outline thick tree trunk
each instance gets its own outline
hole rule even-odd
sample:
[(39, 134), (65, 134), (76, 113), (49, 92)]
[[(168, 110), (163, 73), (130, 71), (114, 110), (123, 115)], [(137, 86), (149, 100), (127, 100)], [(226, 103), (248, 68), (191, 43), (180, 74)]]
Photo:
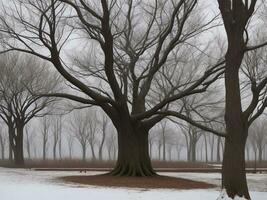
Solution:
[(151, 176), (156, 175), (152, 167), (151, 162), (149, 155), (148, 138), (148, 134), (149, 130), (146, 130), (143, 126), (133, 125), (129, 122), (125, 121), (122, 123), (120, 123), (121, 127), (117, 127), (118, 135), (118, 157), (116, 165), (114, 169), (110, 173), (111, 175), (124, 176)]
[(237, 195), (241, 197), (245, 197), (246, 199), (250, 199), (247, 184), (245, 168), (245, 146), (248, 133), (248, 123), (246, 118), (243, 114), (242, 110), (240, 90), (239, 75), (239, 68), (242, 62), (243, 58), (243, 46), (244, 42), (241, 34), (233, 34), (228, 40), (228, 51), (226, 55), (225, 85), (226, 89), (226, 101), (225, 114), (226, 130), (227, 136), (225, 139), (225, 146), (223, 159), (222, 174), (222, 178), (223, 188), (225, 188), (227, 193), (229, 197), (233, 198)]
[(24, 160), (23, 143), (23, 133), (24, 125), (20, 123), (17, 123), (16, 126), (17, 134), (15, 138), (15, 146), (14, 157), (15, 165), (20, 166), (24, 166)]
[(246, 177), (245, 166), (245, 144), (246, 138), (241, 136), (243, 134), (241, 129), (241, 131), (236, 131), (238, 132), (242, 132), (239, 134), (235, 134), (240, 136), (230, 136), (226, 138), (225, 143), (225, 149), (223, 161), (222, 174), (223, 186), (227, 191), (229, 197), (234, 198), (235, 195), (241, 196), (245, 196), (248, 199), (250, 199), (249, 196)]
[(15, 133), (15, 131), (13, 123), (14, 122), (10, 122), (9, 120), (8, 127), (8, 131), (9, 147), (9, 161), (11, 162), (13, 161), (13, 157), (15, 149), (14, 139)]

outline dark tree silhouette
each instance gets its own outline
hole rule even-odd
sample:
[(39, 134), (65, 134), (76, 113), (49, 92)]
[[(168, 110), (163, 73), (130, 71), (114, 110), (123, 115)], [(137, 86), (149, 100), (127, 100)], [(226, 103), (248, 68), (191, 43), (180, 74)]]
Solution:
[(248, 129), (251, 124), (264, 110), (267, 104), (267, 100), (265, 97), (265, 93), (267, 81), (266, 74), (257, 74), (255, 69), (262, 67), (261, 58), (256, 56), (252, 59), (258, 59), (259, 62), (252, 62), (247, 65), (245, 64), (248, 70), (246, 71), (249, 78), (250, 88), (252, 95), (251, 101), (248, 107), (243, 111), (241, 96), (239, 73), (246, 53), (252, 58), (249, 51), (253, 51), (267, 44), (267, 43), (261, 43), (255, 46), (249, 46), (249, 22), (255, 10), (257, 0), (246, 1), (238, 0), (218, 0), (219, 6), (227, 36), (228, 46), (225, 58), (225, 87), (226, 91), (225, 108), (225, 118), (226, 128), (225, 149), (223, 158), (222, 179), (223, 188), (225, 188), (229, 197), (234, 198), (235, 195), (243, 196), (247, 199), (251, 199), (248, 190), (245, 169), (245, 146), (248, 135)]

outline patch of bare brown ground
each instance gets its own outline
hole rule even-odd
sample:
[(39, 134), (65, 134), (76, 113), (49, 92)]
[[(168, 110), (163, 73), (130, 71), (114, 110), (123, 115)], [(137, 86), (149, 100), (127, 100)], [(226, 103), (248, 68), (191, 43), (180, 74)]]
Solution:
[(173, 189), (204, 189), (216, 187), (216, 186), (208, 183), (195, 181), (179, 178), (164, 176), (142, 177), (121, 177), (105, 175), (96, 175), (94, 176), (72, 176), (62, 177), (59, 179), (64, 181), (64, 182), (81, 184), (97, 186), (116, 187), (140, 188), (150, 189), (154, 188)]

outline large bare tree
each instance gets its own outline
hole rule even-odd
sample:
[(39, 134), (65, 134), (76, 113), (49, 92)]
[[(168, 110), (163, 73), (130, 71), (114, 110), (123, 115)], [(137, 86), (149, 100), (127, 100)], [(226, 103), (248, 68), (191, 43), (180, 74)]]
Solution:
[[(25, 0), (12, 0), (2, 8), (1, 25), (0, 29), (3, 39), (3, 53), (11, 51), (19, 51), (34, 55), (52, 63), (57, 70), (68, 82), (70, 86), (77, 90), (78, 95), (64, 93), (50, 94), (50, 96), (62, 97), (77, 101), (82, 103), (101, 107), (110, 118), (117, 131), (118, 137), (118, 158), (116, 166), (110, 174), (117, 175), (142, 176), (150, 176), (156, 174), (152, 168), (148, 150), (148, 133), (153, 126), (164, 118), (170, 115), (189, 121), (190, 119), (173, 107), (172, 103), (187, 96), (204, 92), (224, 71), (224, 61), (219, 59), (207, 60), (205, 48), (200, 41), (202, 33), (217, 25), (215, 21), (217, 16), (212, 17), (203, 15), (197, 7), (197, 0), (162, 1), (125, 1), (119, 0), (111, 1), (103, 0), (95, 2), (80, 0), (51, 0), (47, 1)], [(67, 57), (70, 53), (63, 53), (71, 45), (77, 47), (74, 56), (74, 63), (70, 63)], [(218, 135), (222, 134), (191, 120), (193, 124)], [(76, 44), (72, 43), (74, 39)]]

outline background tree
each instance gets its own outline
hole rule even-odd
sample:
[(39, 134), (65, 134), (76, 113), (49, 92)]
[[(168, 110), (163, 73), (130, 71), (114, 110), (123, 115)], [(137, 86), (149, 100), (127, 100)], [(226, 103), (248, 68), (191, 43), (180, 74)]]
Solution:
[(72, 159), (73, 149), (74, 140), (74, 136), (72, 134), (68, 134), (67, 138), (67, 142), (69, 155), (69, 159)]
[[(261, 163), (263, 159), (263, 154), (267, 140), (266, 128), (266, 124), (265, 120), (261, 119), (262, 120), (258, 119), (260, 120), (254, 122), (252, 126), (250, 127), (250, 131), (249, 135), (251, 135), (250, 140), (251, 143), (253, 147), (253, 149), (255, 153), (255, 160), (258, 160), (259, 163)], [(258, 151), (258, 155), (257, 157), (257, 153)]]
[(1, 159), (4, 160), (5, 158), (5, 151), (7, 143), (7, 139), (6, 135), (1, 127), (0, 132), (0, 145), (1, 155)]
[(42, 127), (41, 131), (42, 139), (42, 153), (43, 157), (42, 155), (44, 161), (46, 160), (47, 156), (48, 142), (50, 129), (51, 123), (50, 125), (50, 120), (47, 116), (42, 119)]
[(103, 150), (107, 134), (108, 124), (109, 122), (107, 116), (102, 114), (100, 123), (101, 127), (101, 130), (102, 134), (101, 135), (101, 139), (99, 143), (98, 157), (101, 162), (103, 159)]
[(30, 158), (31, 160), (31, 149), (32, 137), (33, 137), (29, 129), (29, 127), (27, 127), (25, 128), (26, 142), (26, 148), (29, 160)]
[(90, 147), (92, 156), (92, 160), (95, 161), (96, 159), (95, 147), (97, 143), (97, 135), (99, 130), (98, 129), (98, 122), (96, 117), (96, 113), (95, 112), (91, 112), (88, 116), (87, 114), (88, 131), (88, 135), (89, 135), (88, 139), (88, 143)]
[(88, 111), (87, 113), (83, 112), (75, 112), (72, 117), (71, 121), (70, 122), (73, 134), (76, 139), (79, 143), (81, 147), (82, 153), (82, 158), (84, 162), (86, 159), (86, 155), (87, 149), (89, 142), (91, 128), (90, 130), (90, 114)]
[(18, 54), (7, 54), (1, 55), (0, 64), (1, 68), (0, 83), (0, 116), (7, 125), (9, 129), (10, 144), (14, 153), (15, 164), (20, 165), (24, 164), (23, 146), (24, 128), (28, 122), (35, 117), (40, 117), (45, 115), (49, 112), (48, 105), (49, 105), (56, 100), (53, 98), (42, 97), (33, 95), (33, 92), (49, 93), (56, 90), (56, 86), (58, 82), (57, 74), (51, 73), (44, 63), (34, 57)]
[(108, 156), (108, 160), (110, 161), (114, 161), (116, 158), (116, 156), (118, 148), (117, 145), (118, 147), (117, 142), (117, 138), (114, 132), (110, 132), (109, 136), (108, 134), (106, 145), (107, 143)]
[(53, 127), (52, 131), (53, 137), (53, 159), (56, 160), (57, 156), (57, 148), (58, 150), (58, 154), (61, 155), (61, 149), (60, 151), (61, 147), (61, 136), (62, 126), (62, 122), (60, 117), (58, 117), (53, 120)]

